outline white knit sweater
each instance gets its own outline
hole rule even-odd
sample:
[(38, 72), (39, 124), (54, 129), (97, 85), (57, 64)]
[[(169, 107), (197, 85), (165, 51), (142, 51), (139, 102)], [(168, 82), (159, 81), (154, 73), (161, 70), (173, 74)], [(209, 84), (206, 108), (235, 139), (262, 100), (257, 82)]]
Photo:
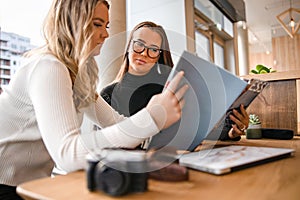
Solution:
[[(17, 185), (23, 182), (42, 177), (49, 176), (55, 164), (65, 171), (69, 172), (84, 168), (86, 164), (85, 156), (91, 151), (106, 147), (135, 147), (147, 138), (152, 136), (159, 131), (155, 123), (146, 109), (142, 110), (130, 118), (126, 118), (115, 112), (100, 96), (96, 103), (77, 113), (74, 106), (72, 95), (73, 94), (71, 81), (67, 68), (53, 56), (49, 55), (44, 55), (32, 59), (20, 69), (11, 81), (10, 84), (0, 96), (0, 184)], [(80, 127), (82, 123), (84, 113), (94, 122), (104, 129), (88, 133), (81, 133)]]

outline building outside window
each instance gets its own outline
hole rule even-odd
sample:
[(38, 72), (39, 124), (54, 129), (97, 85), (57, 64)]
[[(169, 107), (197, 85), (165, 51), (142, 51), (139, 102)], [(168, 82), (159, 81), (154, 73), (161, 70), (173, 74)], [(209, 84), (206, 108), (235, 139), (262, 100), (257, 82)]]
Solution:
[(32, 45), (30, 43), (30, 39), (26, 37), (14, 33), (10, 33), (6, 32), (0, 30), (0, 53), (1, 51), (0, 58), (0, 94), (1, 92), (3, 87), (5, 87), (9, 82), (12, 77), (16, 71), (20, 66), (20, 62), (18, 62), (21, 58), (23, 53), (31, 49), (32, 49)]

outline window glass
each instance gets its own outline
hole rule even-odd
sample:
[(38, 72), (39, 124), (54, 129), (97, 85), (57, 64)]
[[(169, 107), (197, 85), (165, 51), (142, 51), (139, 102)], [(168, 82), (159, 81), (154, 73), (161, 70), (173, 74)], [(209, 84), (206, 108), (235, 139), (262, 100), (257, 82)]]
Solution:
[(197, 55), (202, 58), (208, 61), (210, 61), (210, 55), (209, 51), (210, 53), (209, 44), (209, 39), (205, 36), (199, 32), (197, 30), (195, 33), (196, 50)]
[(224, 63), (224, 48), (220, 45), (218, 43), (214, 42), (214, 60), (215, 64), (223, 68), (225, 68)]

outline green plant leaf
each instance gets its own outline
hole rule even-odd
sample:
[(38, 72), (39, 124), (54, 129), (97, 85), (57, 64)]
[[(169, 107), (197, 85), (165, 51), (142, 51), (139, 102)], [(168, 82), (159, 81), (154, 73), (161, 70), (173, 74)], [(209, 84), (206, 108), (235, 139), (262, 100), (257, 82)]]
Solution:
[(260, 69), (259, 73), (269, 73), (270, 72), (269, 68), (268, 68), (264, 66)]
[(259, 117), (255, 114), (250, 114), (249, 117), (249, 124), (261, 124)]
[(256, 65), (256, 68), (251, 70), (250, 73), (256, 74), (260, 74), (271, 73), (276, 72), (276, 70), (274, 70), (271, 68), (269, 68), (261, 64), (257, 64), (259, 65)]
[(253, 68), (250, 72), (254, 74), (258, 74), (259, 73), (255, 70)]
[(264, 74), (269, 72), (264, 69), (263, 68), (260, 72), (260, 74)]
[(257, 64), (259, 65), (256, 65), (256, 71), (258, 71), (258, 74), (270, 73), (274, 71), (275, 71), (277, 70), (272, 70), (272, 69), (265, 66), (261, 64)]
[(265, 66), (261, 64), (257, 64), (259, 65), (256, 65), (256, 69), (259, 73), (264, 67), (265, 69)]

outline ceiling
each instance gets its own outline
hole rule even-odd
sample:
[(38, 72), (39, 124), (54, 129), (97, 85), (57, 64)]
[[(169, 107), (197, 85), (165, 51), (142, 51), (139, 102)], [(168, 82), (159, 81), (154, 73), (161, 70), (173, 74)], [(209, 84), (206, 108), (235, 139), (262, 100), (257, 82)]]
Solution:
[[(249, 42), (253, 48), (262, 49), (261, 46), (263, 46), (263, 49), (271, 51), (272, 50), (271, 43), (272, 37), (277, 37), (285, 35), (288, 35), (282, 27), (276, 17), (278, 15), (290, 8), (290, 3), (294, 9), (295, 8), (300, 9), (300, 0), (244, 0), (245, 4), (246, 17), (246, 21), (249, 32)], [(295, 22), (299, 22), (300, 16), (292, 16), (295, 18)], [(300, 31), (297, 32), (300, 33)]]

